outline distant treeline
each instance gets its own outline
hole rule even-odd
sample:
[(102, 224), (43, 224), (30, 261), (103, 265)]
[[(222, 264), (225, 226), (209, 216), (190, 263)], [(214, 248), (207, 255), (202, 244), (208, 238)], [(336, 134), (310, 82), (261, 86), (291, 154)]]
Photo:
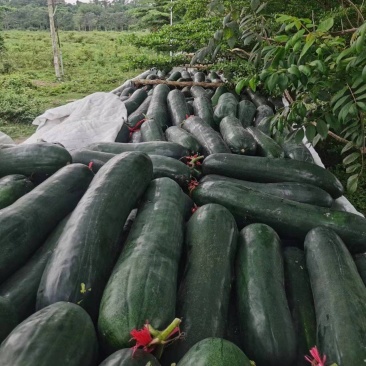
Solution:
[[(81, 30), (85, 31), (102, 30), (113, 30), (115, 31), (133, 29), (153, 29), (169, 23), (170, 17), (170, 0), (158, 0), (154, 1), (140, 0), (131, 1), (121, 0), (105, 1), (107, 0), (95, 0), (91, 3), (76, 2), (76, 5), (66, 4), (64, 0), (54, 0), (56, 11), (56, 19), (58, 28), (62, 30)], [(0, 0), (0, 12), (2, 27), (5, 30), (17, 29), (22, 30), (45, 30), (49, 28), (49, 23), (47, 5), (47, 0)]]

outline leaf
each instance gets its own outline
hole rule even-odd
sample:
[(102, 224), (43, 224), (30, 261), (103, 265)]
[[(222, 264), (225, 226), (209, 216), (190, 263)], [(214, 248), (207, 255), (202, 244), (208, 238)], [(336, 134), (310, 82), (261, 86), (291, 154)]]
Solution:
[(362, 79), (365, 83), (366, 81), (366, 65), (365, 65), (362, 72)]
[(257, 86), (257, 81), (255, 77), (252, 77), (249, 81), (249, 86), (255, 93)]
[(235, 32), (232, 28), (228, 27), (225, 27), (223, 31), (223, 33), (225, 40), (227, 40), (235, 36)]
[(255, 11), (260, 5), (260, 0), (251, 0), (251, 7), (252, 11)]
[(291, 74), (295, 75), (298, 78), (300, 78), (301, 74), (300, 76), (300, 72), (297, 66), (295, 65), (291, 65), (290, 69), (289, 67), (287, 71)]
[(293, 45), (299, 40), (301, 40), (305, 32), (305, 31), (306, 30), (302, 29), (300, 30), (296, 33), (295, 34), (291, 39), (291, 44)]
[(352, 97), (349, 94), (345, 96), (338, 100), (338, 101), (333, 108), (334, 113), (339, 107), (340, 107), (350, 98)]
[(362, 95), (357, 97), (356, 99), (357, 101), (361, 100), (366, 99), (366, 93)]
[(267, 65), (268, 62), (271, 57), (275, 54), (276, 50), (277, 49), (272, 49), (264, 56), (263, 61), (264, 65)]
[(320, 60), (316, 60), (312, 62), (309, 64), (316, 66), (317, 66), (318, 70), (322, 73), (325, 73), (327, 71), (326, 68), (325, 63)]
[(343, 160), (343, 164), (346, 165), (350, 164), (356, 160), (360, 157), (360, 153), (359, 152), (355, 152), (349, 155), (345, 158)]
[(349, 88), (345, 87), (343, 88), (335, 94), (331, 100), (331, 102), (329, 103), (333, 104), (340, 98), (341, 98), (348, 89)]
[(356, 50), (357, 52), (361, 52), (363, 48), (364, 44), (365, 35), (362, 35), (357, 39), (356, 44)]
[(245, 39), (247, 37), (253, 34), (254, 34), (251, 30), (247, 30), (243, 32), (242, 33), (240, 38), (242, 39)]
[(239, 26), (237, 22), (238, 21), (232, 21), (228, 23), (227, 22), (226, 27), (231, 28), (234, 32), (238, 32), (239, 30)]
[(366, 103), (364, 102), (357, 102), (356, 105), (362, 110), (366, 112)]
[(295, 44), (293, 48), (293, 50), (295, 53), (300, 50), (301, 46), (302, 48), (302, 44), (301, 40), (298, 40)]
[(275, 36), (274, 39), (275, 41), (280, 43), (287, 42), (289, 38), (287, 35), (282, 35), (278, 36)]
[(207, 49), (204, 48), (200, 49), (200, 50), (196, 52), (191, 61), (191, 63), (192, 65), (196, 63), (198, 61), (203, 61), (203, 60), (205, 57), (207, 53), (206, 54), (206, 50)]
[(220, 50), (222, 45), (220, 44), (219, 44), (214, 51), (212, 55), (213, 60), (215, 60), (217, 55)]
[(295, 26), (295, 22), (293, 22), (291, 23), (287, 25), (286, 24), (285, 31), (289, 31), (290, 30)]
[(355, 174), (351, 176), (350, 176), (347, 181), (347, 191), (350, 193), (354, 193), (357, 189), (358, 182), (359, 178), (359, 174)]
[(279, 73), (278, 85), (281, 91), (285, 91), (283, 90), (287, 89), (289, 80), (287, 76), (285, 74), (281, 73), (280, 75)]
[(259, 14), (267, 5), (267, 3), (262, 3), (255, 12), (257, 13), (255, 14)]
[(359, 126), (359, 122), (357, 121), (353, 121), (355, 122), (351, 123), (345, 128), (344, 129), (342, 132), (343, 133), (346, 131), (351, 129), (358, 130)]
[(239, 81), (235, 88), (236, 93), (237, 93), (239, 96), (241, 92), (244, 87), (248, 85), (248, 83), (247, 79), (243, 79)]
[(333, 18), (329, 18), (321, 22), (320, 23), (318, 27), (317, 26), (317, 31), (323, 32), (327, 32), (328, 31), (333, 27), (334, 23), (334, 19)]
[(235, 36), (232, 37), (227, 40), (227, 42), (230, 48), (233, 48), (235, 45), (237, 41), (237, 37)]
[(214, 35), (214, 39), (218, 41), (221, 41), (223, 36), (223, 31), (221, 30), (217, 30)]
[(306, 127), (306, 131), (305, 133), (306, 137), (309, 142), (312, 142), (316, 134), (316, 129), (314, 125), (310, 124)]
[(353, 101), (351, 101), (344, 106), (343, 106), (339, 113), (339, 116), (340, 120), (344, 122), (349, 114), (350, 109), (354, 106)]
[(361, 85), (363, 82), (363, 80), (359, 78), (358, 77), (352, 86), (352, 89), (354, 89)]
[(317, 131), (321, 136), (324, 140), (327, 137), (328, 133), (328, 127), (326, 123), (322, 120), (318, 120), (317, 122), (317, 126), (316, 127)]
[(276, 51), (275, 56), (273, 60), (271, 65), (273, 68), (277, 68), (279, 63), (283, 58), (285, 54), (285, 48), (283, 47), (278, 47)]
[(351, 141), (347, 143), (343, 148), (341, 152), (341, 154), (342, 154), (354, 147), (354, 143)]
[(223, 26), (224, 28), (229, 21), (230, 21), (231, 17), (231, 13), (230, 13), (226, 15), (223, 20)]
[(349, 173), (347, 174), (355, 172), (360, 166), (361, 168), (361, 164), (357, 163), (356, 164), (348, 166), (346, 169), (346, 173)]
[(364, 143), (365, 137), (363, 134), (361, 134), (357, 137), (356, 141), (356, 145), (359, 147), (362, 147)]
[(313, 38), (312, 38), (306, 41), (305, 46), (303, 48), (302, 52), (301, 52), (299, 60), (301, 60), (301, 59), (308, 51), (315, 41), (315, 37)]
[(298, 68), (300, 72), (307, 76), (310, 76), (311, 74), (311, 70), (308, 66), (304, 65), (300, 65)]
[(312, 142), (313, 147), (315, 147), (320, 140), (321, 140), (321, 137), (318, 133), (314, 138)]
[(295, 17), (284, 14), (278, 14), (276, 17), (276, 22), (283, 23), (293, 20), (294, 18)]
[(358, 90), (354, 92), (355, 95), (359, 94), (365, 91), (366, 91), (366, 84), (364, 85), (358, 89)]
[(266, 84), (269, 91), (272, 92), (276, 86), (279, 75), (277, 73), (273, 73), (266, 81)]
[(295, 27), (296, 25), (297, 30), (300, 30), (302, 25), (301, 21), (298, 19), (294, 21)]
[(349, 55), (352, 51), (352, 49), (348, 48), (346, 49), (340, 53), (336, 60), (337, 65), (344, 57)]
[(301, 129), (298, 129), (295, 135), (294, 139), (297, 144), (301, 143), (304, 137), (304, 132), (303, 128), (299, 128)]
[(358, 112), (357, 105), (353, 103), (349, 109), (348, 112), (349, 116), (350, 115), (356, 116)]
[(250, 44), (253, 40), (254, 39), (258, 38), (257, 37), (257, 35), (255, 34), (253, 34), (249, 36), (244, 39), (244, 44), (245, 46)]

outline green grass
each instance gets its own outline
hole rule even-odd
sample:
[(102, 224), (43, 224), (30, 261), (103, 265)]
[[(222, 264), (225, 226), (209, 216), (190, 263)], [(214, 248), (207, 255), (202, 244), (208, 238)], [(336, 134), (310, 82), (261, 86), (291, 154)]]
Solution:
[(116, 32), (60, 32), (65, 76), (61, 82), (56, 79), (54, 71), (51, 41), (49, 32), (15, 31), (3, 32), (7, 53), (0, 61), (0, 130), (15, 138), (31, 134), (35, 127), (16, 126), (20, 124), (30, 124), (37, 115), (41, 114), (47, 109), (81, 98), (94, 92), (103, 91), (108, 92), (120, 85), (126, 80), (155, 65), (167, 64), (170, 60), (166, 55), (159, 55), (145, 49), (140, 49), (128, 42), (128, 33)]
[(0, 130), (4, 133), (11, 137), (16, 143), (18, 143), (22, 141), (27, 137), (28, 137), (33, 134), (36, 130), (37, 126), (36, 126), (29, 124), (16, 124), (4, 122), (0, 122)]

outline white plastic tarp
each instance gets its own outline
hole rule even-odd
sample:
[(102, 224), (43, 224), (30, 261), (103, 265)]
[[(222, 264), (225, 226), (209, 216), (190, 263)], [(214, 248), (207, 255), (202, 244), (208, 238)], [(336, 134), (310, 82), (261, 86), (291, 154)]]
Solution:
[(0, 144), (14, 144), (16, 143), (12, 140), (13, 139), (4, 133), (0, 131)]
[(124, 122), (127, 121), (127, 111), (125, 105), (115, 94), (109, 93), (97, 92), (77, 101), (72, 102), (62, 106), (48, 110), (33, 121), (33, 125), (38, 125), (36, 132), (23, 143), (27, 144), (42, 141), (48, 142), (61, 143), (67, 150), (72, 150), (84, 147), (95, 142), (114, 142)]

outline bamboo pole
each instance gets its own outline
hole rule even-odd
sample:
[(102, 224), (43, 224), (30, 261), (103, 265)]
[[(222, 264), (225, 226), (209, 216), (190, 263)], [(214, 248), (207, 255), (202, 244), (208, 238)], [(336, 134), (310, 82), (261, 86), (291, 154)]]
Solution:
[(163, 80), (157, 79), (153, 80), (139, 79), (135, 79), (131, 81), (136, 85), (152, 85), (165, 84), (169, 86), (181, 87), (185, 87), (200, 86), (206, 88), (216, 88), (225, 84), (223, 82), (219, 83), (198, 82), (188, 81), (183, 82)]

